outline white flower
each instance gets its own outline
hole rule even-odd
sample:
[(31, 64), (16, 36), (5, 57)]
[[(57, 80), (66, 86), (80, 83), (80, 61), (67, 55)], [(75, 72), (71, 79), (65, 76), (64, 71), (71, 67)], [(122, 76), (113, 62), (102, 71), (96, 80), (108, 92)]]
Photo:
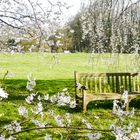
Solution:
[(92, 129), (92, 127), (90, 123), (86, 123), (86, 125), (88, 129)]
[(89, 139), (90, 140), (96, 140), (100, 138), (101, 134), (100, 133), (96, 133), (92, 134), (93, 133), (87, 133), (87, 135), (86, 135)]
[(53, 139), (49, 136), (51, 135), (46, 134), (46, 137), (45, 135), (44, 140), (51, 140)]
[(50, 97), (50, 101), (53, 103), (57, 101), (58, 100), (56, 95), (54, 95)]
[(36, 82), (32, 80), (33, 81), (28, 81), (27, 84), (26, 88), (30, 91), (32, 91), (36, 85)]
[(33, 109), (35, 110), (31, 109), (31, 111), (35, 114), (41, 113), (41, 116), (43, 116), (43, 112), (41, 111), (43, 111), (43, 107), (41, 102), (39, 102), (35, 108)]
[(133, 133), (131, 134), (131, 138), (136, 140), (140, 140), (140, 128), (137, 128), (138, 132)]
[(28, 79), (26, 87), (29, 91), (32, 91), (36, 85), (35, 78), (34, 79), (32, 74), (31, 73), (28, 77)]
[(67, 126), (69, 126), (71, 122), (70, 115), (71, 114), (67, 113), (64, 115), (66, 116)]
[(21, 130), (20, 122), (19, 124), (17, 121), (13, 121), (12, 124), (13, 125), (16, 132), (20, 132)]
[(24, 117), (27, 118), (28, 116), (28, 111), (24, 106), (20, 106), (18, 109), (19, 114)]
[(70, 102), (70, 108), (75, 108), (76, 106), (76, 100), (74, 98), (74, 100)]
[(64, 95), (58, 97), (58, 101), (57, 105), (59, 106), (63, 106), (67, 104), (69, 104), (70, 100), (70, 96), (62, 96)]
[(82, 119), (82, 122), (86, 125), (88, 129), (92, 129), (92, 127), (90, 123), (89, 123), (84, 119)]
[(40, 101), (37, 105), (38, 107), (38, 111), (41, 112), (42, 112), (43, 108), (42, 103)]
[(120, 105), (119, 107), (119, 103), (120, 103), (118, 100), (114, 100), (113, 103), (113, 113), (119, 116), (122, 116), (123, 114), (123, 110), (122, 110)]
[(20, 122), (19, 124), (16, 120), (14, 121), (10, 124), (5, 126), (4, 128), (11, 134), (15, 132), (20, 132), (21, 130)]
[(45, 127), (45, 124), (38, 121), (39, 120), (31, 119), (32, 124), (33, 123), (38, 127)]
[(7, 124), (4, 128), (11, 134), (14, 132), (13, 129), (12, 125), (10, 123), (8, 126)]
[(35, 94), (31, 94), (25, 99), (27, 103), (31, 104), (34, 98)]
[(80, 90), (82, 86), (83, 85), (77, 82), (76, 84), (77, 88), (77, 90)]
[(47, 95), (44, 95), (44, 100), (47, 100), (45, 101), (49, 100), (49, 94), (45, 94)]
[(36, 98), (40, 101), (41, 100), (41, 96), (40, 95)]
[(61, 115), (56, 115), (58, 116), (54, 116), (56, 123), (57, 121), (58, 126), (59, 126), (63, 127), (64, 125), (60, 116)]
[(1, 88), (0, 89), (0, 99), (3, 98), (8, 98), (8, 94)]
[(128, 91), (124, 91), (123, 95), (122, 96), (123, 99), (125, 104), (128, 103)]
[(6, 140), (4, 136), (1, 135), (0, 138), (0, 140)]

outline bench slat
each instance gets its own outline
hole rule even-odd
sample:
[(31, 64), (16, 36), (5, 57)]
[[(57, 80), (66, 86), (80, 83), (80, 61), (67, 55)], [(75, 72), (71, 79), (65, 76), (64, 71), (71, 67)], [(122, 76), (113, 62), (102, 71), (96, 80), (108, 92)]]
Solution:
[[(82, 89), (75, 89), (76, 96), (75, 97), (79, 96), (83, 101), (83, 109), (86, 110), (86, 105), (87, 105), (89, 101), (96, 100), (107, 100), (119, 98), (124, 90), (127, 90), (131, 96), (131, 94), (133, 95), (138, 93), (140, 93), (140, 73), (81, 73), (75, 72), (75, 84), (78, 82), (86, 87), (87, 90)], [(90, 99), (89, 97), (91, 96), (92, 98)], [(76, 86), (74, 87), (76, 88)], [(135, 97), (134, 95), (133, 97)], [(88, 96), (88, 100), (87, 98)]]

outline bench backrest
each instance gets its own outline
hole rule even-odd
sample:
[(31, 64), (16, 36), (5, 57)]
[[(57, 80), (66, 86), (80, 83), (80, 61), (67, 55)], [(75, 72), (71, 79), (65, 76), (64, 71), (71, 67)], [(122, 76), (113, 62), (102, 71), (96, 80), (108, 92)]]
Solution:
[(140, 92), (140, 73), (81, 73), (75, 72), (75, 80), (76, 84), (77, 82), (87, 87), (88, 93), (120, 93), (126, 90), (129, 92)]

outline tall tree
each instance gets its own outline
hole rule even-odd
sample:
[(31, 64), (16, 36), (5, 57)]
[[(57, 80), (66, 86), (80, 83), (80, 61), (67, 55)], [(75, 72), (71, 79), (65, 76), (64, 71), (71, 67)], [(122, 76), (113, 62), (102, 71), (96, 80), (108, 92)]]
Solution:
[(138, 0), (134, 2), (130, 0), (89, 0), (89, 2), (83, 13), (81, 18), (83, 34), (83, 39), (89, 38), (90, 42), (89, 46), (90, 46), (91, 50), (95, 52), (119, 52), (129, 53), (133, 50), (137, 50), (138, 47), (140, 47), (139, 40), (140, 40), (139, 36), (140, 22), (140, 0)]

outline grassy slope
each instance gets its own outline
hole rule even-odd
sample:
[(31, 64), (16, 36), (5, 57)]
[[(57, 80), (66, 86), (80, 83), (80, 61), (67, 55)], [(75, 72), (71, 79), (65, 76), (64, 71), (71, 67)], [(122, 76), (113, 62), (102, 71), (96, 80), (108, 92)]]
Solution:
[[(16, 108), (21, 104), (24, 103), (24, 100), (28, 93), (26, 89), (27, 75), (32, 72), (34, 76), (37, 80), (37, 84), (36, 89), (39, 93), (48, 93), (52, 94), (56, 93), (66, 87), (68, 87), (69, 91), (72, 96), (74, 95), (74, 89), (73, 74), (74, 70), (82, 72), (92, 72), (127, 71), (135, 71), (139, 70), (139, 65), (138, 63), (134, 70), (134, 65), (132, 65), (133, 56), (129, 55), (121, 55), (119, 60), (116, 54), (115, 65), (112, 65), (109, 60), (110, 65), (106, 65), (106, 63), (104, 60), (108, 61), (110, 56), (109, 54), (100, 55), (96, 54), (93, 58), (93, 64), (90, 60), (91, 60), (89, 54), (80, 53), (76, 54), (58, 54), (59, 65), (55, 63), (51, 54), (33, 53), (35, 54), (21, 54), (23, 55), (18, 54), (12, 55), (4, 54), (0, 54), (0, 79), (8, 69), (9, 73), (7, 79), (3, 82), (6, 90), (10, 95), (8, 100), (2, 101), (0, 103), (0, 118), (0, 124), (2, 125), (10, 122), (15, 119), (19, 119), (19, 115), (18, 117)], [(112, 102), (95, 102), (88, 105), (88, 111), (86, 114), (65, 108), (59, 109), (53, 106), (53, 107), (58, 114), (63, 114), (69, 111), (73, 114), (73, 118), (74, 124), (77, 124), (79, 119), (81, 119), (81, 116), (85, 118), (90, 122), (95, 129), (108, 129), (110, 125), (114, 122), (115, 116), (111, 112), (112, 106)], [(33, 132), (35, 133), (28, 133), (20, 135), (20, 139), (43, 139), (43, 133), (39, 133)], [(138, 111), (136, 116), (132, 119), (135, 125), (140, 127), (138, 121), (140, 120), (139, 105), (138, 107), (139, 101), (136, 100), (135, 102), (131, 103), (131, 105), (137, 107)], [(110, 133), (106, 133), (102, 139), (113, 139)], [(84, 139), (74, 135), (72, 139)], [(97, 115), (101, 119), (95, 119)], [(100, 59), (103, 55), (104, 59)], [(57, 136), (59, 140), (61, 136)], [(119, 63), (122, 66), (118, 66)]]

